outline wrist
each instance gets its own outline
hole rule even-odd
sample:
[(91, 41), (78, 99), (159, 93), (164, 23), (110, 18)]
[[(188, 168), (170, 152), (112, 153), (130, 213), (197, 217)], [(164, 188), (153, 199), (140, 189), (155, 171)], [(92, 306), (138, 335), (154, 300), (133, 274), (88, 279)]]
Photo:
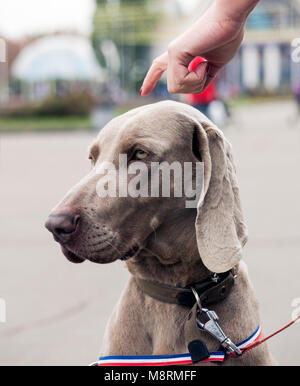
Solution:
[(212, 6), (216, 15), (217, 15), (222, 19), (226, 19), (231, 20), (234, 22), (245, 23), (247, 18), (256, 6), (260, 0), (240, 0), (236, 1), (224, 0), (216, 0)]

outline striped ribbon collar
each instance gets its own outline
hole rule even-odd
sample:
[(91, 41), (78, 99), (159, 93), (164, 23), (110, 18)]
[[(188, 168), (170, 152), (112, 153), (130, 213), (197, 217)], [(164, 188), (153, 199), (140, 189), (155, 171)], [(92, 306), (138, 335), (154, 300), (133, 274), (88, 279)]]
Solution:
[[(91, 366), (156, 366), (179, 365), (187, 365), (193, 363), (191, 357), (190, 352), (185, 354), (165, 355), (134, 356), (110, 356), (100, 357), (98, 362), (96, 362)], [(237, 345), (238, 348), (245, 350), (259, 340), (261, 335), (262, 329), (260, 324), (253, 334), (249, 337)], [(200, 362), (202, 363), (209, 362), (223, 362), (225, 358), (230, 356), (229, 354), (223, 351), (218, 351), (216, 352), (210, 352), (210, 357)]]

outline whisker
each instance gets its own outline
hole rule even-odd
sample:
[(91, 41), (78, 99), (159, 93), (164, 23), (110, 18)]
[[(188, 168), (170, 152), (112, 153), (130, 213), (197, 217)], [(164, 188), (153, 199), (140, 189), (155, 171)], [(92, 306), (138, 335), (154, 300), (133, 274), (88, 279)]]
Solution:
[(106, 242), (118, 253), (121, 258), (122, 256), (121, 252), (114, 246), (114, 245), (107, 241), (104, 242)]
[(111, 239), (103, 240), (100, 241), (94, 244), (90, 244), (91, 247), (97, 247), (99, 245), (103, 244), (105, 242), (112, 242), (114, 238), (112, 237)]
[(163, 259), (158, 255), (156, 254), (151, 250), (149, 248), (143, 247), (142, 250), (144, 250), (150, 253), (161, 261)]
[(107, 245), (102, 248), (94, 251), (94, 253), (97, 253), (102, 252), (111, 248), (111, 245)]
[(151, 227), (153, 230), (155, 242), (156, 242), (156, 236), (157, 236), (156, 232), (156, 228), (152, 227), (154, 226), (152, 224)]

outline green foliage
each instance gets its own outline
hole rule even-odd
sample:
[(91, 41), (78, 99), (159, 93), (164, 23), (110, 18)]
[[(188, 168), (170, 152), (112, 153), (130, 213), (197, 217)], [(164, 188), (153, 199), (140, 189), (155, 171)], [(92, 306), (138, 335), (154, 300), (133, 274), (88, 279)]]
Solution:
[[(109, 40), (114, 42), (118, 50), (121, 60), (121, 69), (119, 74), (113, 74), (119, 78), (120, 83), (124, 89), (136, 92), (140, 85), (140, 82), (146, 72), (149, 60), (148, 56), (151, 47), (156, 38), (156, 29), (161, 17), (161, 12), (151, 5), (151, 2), (144, 0), (124, 0), (120, 1), (119, 5), (105, 0), (97, 0), (98, 5), (94, 17), (94, 29), (92, 39), (94, 48), (98, 59), (101, 65), (105, 65), (105, 61), (100, 48), (101, 42), (105, 40)], [(132, 75), (133, 69), (137, 63), (144, 63), (144, 73), (139, 72), (139, 74)]]
[(1, 116), (4, 117), (23, 118), (30, 117), (49, 117), (78, 116), (84, 117), (90, 114), (94, 102), (92, 96), (87, 92), (82, 92), (80, 93), (70, 93), (60, 97), (52, 95), (49, 96), (45, 99), (38, 103), (24, 103), (7, 107), (1, 111)]
[(42, 116), (87, 116), (90, 112), (93, 105), (93, 97), (87, 92), (82, 93), (71, 93), (66, 95), (62, 97), (57, 97), (51, 96), (45, 99), (41, 104), (37, 106), (37, 115)]
[(140, 6), (124, 5), (119, 8), (121, 9), (108, 7), (99, 7), (96, 11), (94, 18), (94, 37), (100, 38), (101, 40), (108, 39), (113, 41), (118, 45), (144, 45), (153, 43), (156, 36), (155, 31), (157, 24), (160, 19), (160, 14), (155, 12), (150, 12), (144, 5)]
[(8, 117), (0, 117), (0, 132), (9, 132), (32, 131), (64, 131), (83, 130), (87, 130), (92, 128), (92, 123), (89, 117), (25, 117), (16, 118)]

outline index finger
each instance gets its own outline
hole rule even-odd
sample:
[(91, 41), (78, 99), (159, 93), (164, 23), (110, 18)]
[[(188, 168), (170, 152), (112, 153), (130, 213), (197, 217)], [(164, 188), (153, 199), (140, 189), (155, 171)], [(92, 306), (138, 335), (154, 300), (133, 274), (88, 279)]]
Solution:
[(144, 80), (140, 93), (141, 96), (145, 96), (149, 94), (154, 88), (157, 83), (160, 79), (164, 72), (167, 70), (168, 66), (168, 54), (166, 51), (165, 53), (155, 59), (152, 64)]

